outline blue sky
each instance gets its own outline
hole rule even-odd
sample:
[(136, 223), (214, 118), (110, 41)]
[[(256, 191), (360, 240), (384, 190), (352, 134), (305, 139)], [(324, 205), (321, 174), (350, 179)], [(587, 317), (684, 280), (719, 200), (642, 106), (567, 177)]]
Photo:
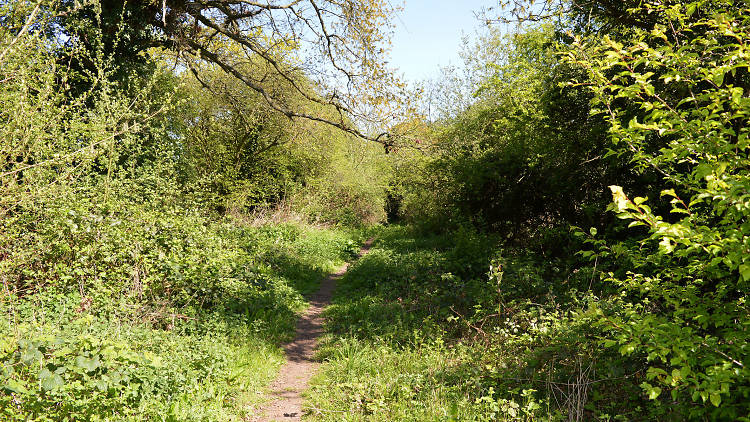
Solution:
[(406, 0), (403, 11), (399, 13), (393, 39), (391, 64), (402, 72), (406, 80), (416, 81), (435, 76), (440, 66), (462, 63), (459, 54), (462, 34), (473, 36), (475, 30), (482, 27), (483, 23), (474, 16), (483, 7), (497, 5), (497, 0)]

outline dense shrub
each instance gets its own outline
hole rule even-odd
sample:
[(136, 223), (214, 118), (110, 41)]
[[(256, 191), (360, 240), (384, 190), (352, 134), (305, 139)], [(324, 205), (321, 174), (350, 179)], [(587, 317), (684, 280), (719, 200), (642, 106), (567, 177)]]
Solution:
[[(445, 281), (461, 292), (450, 302), (457, 308), (467, 302), (477, 309), (458, 318), (487, 334), (474, 358), (486, 366), (480, 377), (500, 394), (490, 396), (512, 401), (513, 389), (535, 390), (532, 395), (551, 406), (531, 412), (537, 418), (684, 420), (744, 420), (748, 415), (747, 328), (748, 238), (748, 68), (746, 47), (748, 14), (744, 2), (657, 2), (604, 7), (597, 1), (549, 3), (549, 10), (563, 17), (552, 31), (531, 27), (520, 33), (500, 57), (489, 55), (488, 67), (497, 71), (484, 73), (473, 103), (419, 132), (428, 140), (425, 157), (402, 154), (404, 213), (417, 220), (433, 219), (432, 227), (459, 237), (456, 230), (467, 223), (481, 230), (499, 232), (509, 239), (491, 265), (489, 284), (496, 285), (497, 295), (485, 286), (473, 290), (469, 270)], [(578, 228), (568, 231), (570, 224), (587, 227), (587, 234)], [(615, 200), (606, 213), (610, 190)]]
[[(255, 157), (272, 135), (286, 136), (294, 124), (249, 100), (243, 113), (257, 112), (255, 117), (217, 113), (228, 103), (226, 96), (203, 102), (186, 102), (185, 78), (167, 66), (164, 51), (132, 52), (127, 35), (129, 27), (108, 32), (102, 28), (117, 19), (116, 10), (97, 15), (100, 2), (13, 1), (0, 4), (0, 208), (0, 420), (240, 420), (247, 417), (283, 359), (277, 343), (290, 338), (305, 297), (324, 275), (352, 257), (360, 239), (347, 229), (325, 230), (290, 224), (253, 227), (244, 224), (247, 208), (280, 200), (285, 192), (276, 185), (289, 179), (300, 187), (302, 180), (288, 174), (314, 175), (311, 162), (327, 164), (331, 162), (309, 159), (309, 143), (290, 148), (280, 142), (268, 156)], [(215, 161), (207, 171), (197, 171), (196, 146), (186, 123), (205, 126), (204, 138), (210, 145), (202, 159)], [(231, 162), (229, 145), (242, 128), (252, 135), (237, 167), (216, 169)], [(233, 206), (241, 211), (233, 219), (217, 213)], [(340, 138), (333, 150), (354, 141)], [(244, 127), (228, 117), (248, 119)], [(66, 38), (60, 25), (77, 35)], [(259, 172), (265, 161), (270, 171)]]
[[(636, 174), (619, 160), (607, 155), (606, 125), (601, 117), (589, 115), (589, 100), (593, 94), (578, 86), (558, 86), (583, 73), (580, 67), (565, 63), (556, 53), (556, 40), (559, 36), (554, 27), (542, 25), (507, 35), (491, 30), (473, 47), (467, 51), (467, 72), (479, 75), (462, 86), (448, 88), (474, 90), (473, 102), (418, 131), (420, 155), (405, 149), (397, 154), (396, 161), (406, 161), (396, 167), (398, 191), (403, 197), (402, 212), (409, 222), (424, 224), (434, 220), (433, 226), (452, 228), (467, 222), (482, 230), (499, 233), (529, 246), (538, 237), (567, 224), (584, 225), (600, 224), (612, 219), (601, 213), (609, 201), (606, 186), (615, 178), (627, 185), (644, 186), (650, 179), (650, 174)], [(545, 244), (546, 253), (559, 255), (571, 243), (569, 236), (560, 236), (557, 243), (549, 241)]]
[[(615, 339), (606, 344), (617, 347), (624, 354), (644, 355), (648, 362), (647, 380), (641, 385), (650, 397), (672, 407), (674, 418), (733, 420), (748, 415), (750, 392), (746, 367), (748, 330), (747, 286), (750, 279), (750, 236), (747, 205), (749, 149), (747, 124), (750, 102), (747, 97), (748, 83), (748, 10), (719, 2), (711, 7), (697, 3), (675, 6), (644, 6), (645, 10), (670, 22), (669, 26), (656, 25), (651, 31), (637, 31), (629, 40), (596, 39), (597, 46), (578, 44), (570, 58), (589, 70), (593, 86), (595, 106), (606, 114), (617, 153), (630, 155), (632, 166), (654, 168), (664, 176), (661, 195), (672, 203), (669, 216), (652, 210), (645, 195), (629, 198), (620, 186), (611, 186), (614, 202), (612, 209), (632, 226), (647, 228), (636, 244), (616, 249), (629, 263), (607, 274), (606, 282), (616, 285), (623, 294), (618, 298), (619, 310), (602, 316), (602, 323)], [(638, 109), (636, 115), (618, 106), (625, 99)], [(591, 240), (609, 254), (604, 242)]]
[[(104, 216), (82, 212), (81, 203), (75, 212), (67, 211), (64, 219), (53, 218), (35, 235), (39, 245), (46, 245), (49, 255), (9, 254), (4, 261), (4, 287), (0, 331), (2, 335), (0, 414), (11, 420), (56, 420), (67, 416), (73, 420), (139, 418), (170, 414), (178, 420), (234, 418), (246, 403), (257, 400), (257, 389), (270, 379), (281, 360), (276, 344), (292, 335), (297, 313), (305, 303), (302, 294), (311, 291), (325, 274), (354, 254), (355, 241), (345, 233), (291, 226), (244, 228), (231, 221), (207, 223), (202, 217), (139, 211), (114, 213)], [(187, 404), (192, 399), (206, 401), (206, 409)], [(222, 403), (225, 395), (239, 402)], [(34, 259), (24, 266), (20, 258)]]

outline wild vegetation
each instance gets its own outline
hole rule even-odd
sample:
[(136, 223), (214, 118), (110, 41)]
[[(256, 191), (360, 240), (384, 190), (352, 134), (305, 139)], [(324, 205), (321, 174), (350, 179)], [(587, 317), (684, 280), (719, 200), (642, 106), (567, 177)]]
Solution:
[[(326, 334), (318, 354), (324, 364), (306, 398), (309, 420), (581, 421), (585, 420), (750, 421), (748, 284), (750, 280), (750, 50), (750, 6), (740, 0), (617, 2), (599, 0), (513, 1), (483, 12), (490, 25), (465, 51), (466, 65), (408, 95), (384, 60), (393, 7), (381, 0), (249, 2), (11, 0), (0, 3), (0, 417), (4, 420), (247, 420), (253, 417), (284, 358), (278, 344), (292, 338), (295, 321), (321, 279), (354, 256), (364, 239), (375, 236), (375, 246), (339, 281), (333, 304), (326, 310)], [(514, 22), (510, 32), (492, 22)]]
[[(573, 1), (523, 9), (521, 1), (512, 12), (528, 26), (503, 39), (492, 33), (467, 54), (475, 71), (466, 83), (477, 87), (473, 104), (461, 110), (451, 110), (431, 125), (411, 130), (431, 140), (428, 156), (419, 157), (420, 172), (404, 172), (403, 194), (405, 213), (416, 222), (457, 229), (468, 226), (504, 237), (489, 266), (487, 291), (471, 296), (477, 308), (462, 317), (483, 341), (476, 378), (490, 380), (477, 400), (495, 401), (500, 410), (511, 400), (523, 409), (525, 400), (537, 409), (504, 417), (527, 419), (565, 417), (569, 419), (702, 420), (745, 420), (748, 414), (747, 353), (748, 213), (747, 84), (746, 37), (748, 12), (743, 2), (658, 2), (646, 4)], [(453, 84), (447, 98), (467, 90)], [(544, 15), (557, 17), (554, 22), (539, 24)], [(482, 302), (494, 296), (494, 308)], [(520, 391), (529, 393), (522, 399), (512, 397)]]

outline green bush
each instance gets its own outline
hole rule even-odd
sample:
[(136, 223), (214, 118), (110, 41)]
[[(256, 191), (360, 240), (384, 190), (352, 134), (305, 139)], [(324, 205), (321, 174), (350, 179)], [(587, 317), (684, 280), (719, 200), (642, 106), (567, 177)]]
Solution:
[(601, 312), (600, 324), (612, 338), (604, 343), (624, 355), (633, 355), (646, 360), (648, 369), (641, 386), (650, 399), (660, 401), (673, 419), (746, 420), (750, 407), (747, 361), (748, 319), (747, 291), (750, 278), (750, 234), (748, 198), (750, 179), (747, 169), (750, 162), (747, 120), (750, 113), (747, 73), (750, 65), (746, 40), (750, 32), (747, 8), (730, 2), (695, 2), (670, 5), (644, 5), (639, 8), (665, 22), (618, 41), (607, 37), (577, 42), (568, 59), (589, 71), (595, 107), (606, 115), (615, 149), (611, 154), (628, 155), (634, 168), (653, 168), (663, 176), (661, 195), (672, 204), (668, 215), (660, 215), (648, 205), (658, 198), (628, 197), (621, 186), (611, 185), (614, 202), (611, 209), (632, 227), (642, 227), (636, 236), (637, 244), (608, 245), (609, 241), (591, 240), (600, 249), (590, 257), (619, 256), (621, 264), (604, 276), (604, 281), (620, 289), (616, 308)]
[(34, 257), (37, 270), (29, 273), (16, 255), (5, 261), (7, 288), (1, 304), (0, 329), (2, 339), (0, 413), (9, 420), (41, 420), (144, 419), (167, 414), (179, 420), (232, 420), (250, 411), (261, 387), (270, 380), (283, 359), (276, 344), (291, 337), (298, 312), (305, 304), (302, 294), (313, 291), (323, 276), (354, 255), (358, 246), (351, 234), (289, 225), (254, 228), (239, 226), (236, 222), (208, 223), (203, 218), (133, 211), (138, 225), (121, 215), (98, 218), (90, 213), (83, 218), (63, 212), (65, 218), (44, 220), (54, 227), (76, 225), (71, 231), (41, 230), (37, 242), (49, 245), (54, 257)]

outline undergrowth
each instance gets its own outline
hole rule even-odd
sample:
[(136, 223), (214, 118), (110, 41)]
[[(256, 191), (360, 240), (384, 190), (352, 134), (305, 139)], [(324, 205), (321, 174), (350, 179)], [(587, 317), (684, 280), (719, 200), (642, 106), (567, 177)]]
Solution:
[(573, 260), (541, 259), (522, 250), (500, 249), (500, 239), (465, 229), (442, 234), (427, 234), (410, 226), (392, 226), (381, 231), (373, 250), (354, 265), (340, 282), (333, 304), (326, 312), (328, 333), (319, 356), (326, 361), (309, 394), (306, 408), (312, 420), (331, 421), (379, 421), (384, 420), (429, 421), (675, 420), (681, 415), (653, 405), (639, 387), (645, 376), (643, 361), (603, 346), (606, 335), (599, 322), (601, 311), (614, 306), (608, 298), (609, 293), (586, 267), (575, 269)]
[[(460, 314), (482, 306), (472, 300), (486, 284), (479, 275), (483, 273), (483, 261), (488, 261), (496, 240), (467, 230), (449, 236), (417, 233), (411, 227), (393, 226), (381, 231), (371, 252), (355, 264), (341, 280), (332, 305), (326, 311), (328, 335), (319, 355), (327, 362), (315, 380), (308, 401), (308, 411), (313, 420), (489, 420), (510, 408), (494, 409), (495, 402), (485, 403), (479, 368), (470, 364), (471, 344), (457, 340), (465, 334), (460, 327), (449, 323)], [(464, 255), (456, 244), (466, 248)]]
[[(72, 420), (244, 420), (263, 399), (262, 392), (284, 360), (278, 344), (292, 337), (297, 313), (306, 305), (303, 295), (316, 289), (322, 277), (355, 254), (357, 234), (343, 229), (321, 229), (289, 224), (248, 228), (230, 220), (210, 224), (198, 216), (151, 213), (144, 211), (99, 213), (95, 206), (86, 213), (69, 209), (66, 219), (38, 220), (36, 241), (43, 242), (54, 259), (42, 259), (30, 266), (34, 271), (8, 265), (14, 259), (35, 258), (15, 249), (5, 262), (4, 290), (0, 304), (0, 419), (48, 421)], [(44, 230), (63, 221), (67, 229)]]

